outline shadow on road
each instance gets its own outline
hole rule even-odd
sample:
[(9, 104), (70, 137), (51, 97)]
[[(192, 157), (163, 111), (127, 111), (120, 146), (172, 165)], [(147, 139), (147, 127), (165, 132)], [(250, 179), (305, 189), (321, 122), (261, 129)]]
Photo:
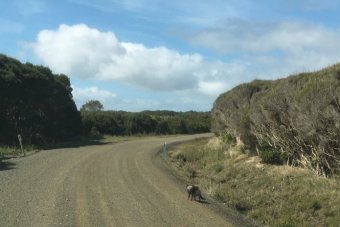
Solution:
[(51, 143), (43, 145), (41, 148), (45, 150), (57, 149), (64, 148), (76, 148), (85, 146), (98, 145), (104, 145), (113, 143), (111, 142), (104, 142), (102, 141), (103, 137), (101, 136), (94, 137), (88, 136), (82, 136), (78, 138), (73, 138), (69, 140), (62, 142)]
[(94, 140), (92, 141), (83, 141), (77, 142), (79, 141), (71, 142), (61, 143), (57, 144), (53, 144), (48, 146), (44, 146), (43, 149), (46, 150), (56, 149), (65, 148), (76, 148), (85, 146), (98, 145), (102, 145), (111, 144), (111, 142), (103, 142)]
[(4, 171), (14, 169), (14, 168), (16, 164), (11, 162), (5, 161), (0, 161), (0, 171)]

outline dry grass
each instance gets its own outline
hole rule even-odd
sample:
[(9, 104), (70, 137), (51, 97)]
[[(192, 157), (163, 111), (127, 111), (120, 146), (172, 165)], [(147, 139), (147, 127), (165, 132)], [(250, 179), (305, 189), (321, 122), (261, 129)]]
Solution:
[[(261, 164), (259, 157), (250, 157), (239, 152), (238, 155), (230, 155), (229, 150), (224, 150), (219, 146), (216, 138), (211, 141), (206, 139), (198, 140), (185, 144), (181, 144), (169, 151), (169, 156), (168, 161), (176, 169), (177, 173), (183, 177), (189, 182), (197, 184), (208, 194), (223, 203), (255, 219), (260, 223), (271, 226), (339, 226), (340, 220), (340, 178), (327, 178), (319, 177), (307, 170), (285, 166), (280, 166)], [(235, 147), (229, 147), (229, 149), (235, 149)]]

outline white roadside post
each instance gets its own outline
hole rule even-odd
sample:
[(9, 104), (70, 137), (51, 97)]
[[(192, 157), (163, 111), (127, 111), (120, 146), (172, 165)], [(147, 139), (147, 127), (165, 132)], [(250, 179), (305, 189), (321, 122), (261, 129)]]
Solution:
[(20, 134), (18, 134), (18, 138), (21, 150), (21, 153), (24, 153), (24, 156), (26, 156), (26, 153), (23, 148), (22, 142), (22, 138)]
[(167, 146), (165, 142), (164, 142), (163, 146), (163, 150), (162, 155), (164, 158), (167, 158)]
[(163, 154), (167, 155), (166, 154), (167, 150), (167, 145), (164, 141), (163, 148)]

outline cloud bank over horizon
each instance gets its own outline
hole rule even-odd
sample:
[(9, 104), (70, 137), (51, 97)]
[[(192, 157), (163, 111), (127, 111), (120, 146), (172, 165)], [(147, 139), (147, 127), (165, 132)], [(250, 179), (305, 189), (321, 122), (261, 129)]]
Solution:
[(0, 16), (0, 52), (21, 60), (50, 67), (54, 73), (63, 73), (69, 76), (74, 87), (74, 98), (79, 106), (88, 98), (99, 99), (110, 108), (136, 111), (145, 109), (198, 110), (210, 110), (217, 96), (240, 84), (249, 82), (255, 79), (277, 79), (301, 72), (314, 71), (340, 62), (340, 33), (339, 18), (340, 2), (335, 0), (303, 0), (299, 1), (287, 0), (264, 0), (260, 1), (246, 0), (186, 0), (174, 0), (170, 1), (152, 0), (14, 0), (12, 1), (0, 1), (0, 7), (5, 10)]
[(196, 91), (209, 96), (215, 96), (222, 92), (229, 87), (225, 76), (233, 77), (233, 75), (239, 76), (243, 73), (240, 65), (233, 63), (224, 63), (220, 61), (205, 61), (200, 54), (182, 54), (175, 50), (169, 49), (163, 46), (149, 48), (140, 43), (120, 42), (113, 32), (102, 32), (96, 29), (91, 28), (84, 24), (71, 25), (60, 25), (58, 29), (54, 30), (46, 30), (40, 31), (35, 42), (28, 44), (37, 58), (50, 68), (56, 73), (62, 73), (85, 80), (90, 79), (109, 81), (114, 81), (127, 84), (154, 91), (178, 91), (189, 90)]
[[(165, 46), (148, 47), (141, 43), (120, 41), (112, 31), (101, 31), (83, 24), (70, 25), (62, 24), (55, 30), (41, 30), (37, 35), (35, 42), (25, 44), (43, 64), (49, 67), (56, 73), (63, 73), (80, 80), (101, 81), (122, 84), (158, 94), (172, 92), (178, 96), (197, 104), (193, 98), (204, 100), (206, 110), (208, 102), (212, 103), (217, 96), (239, 84), (256, 79), (275, 79), (304, 71), (313, 71), (332, 64), (339, 61), (340, 46), (337, 41), (340, 36), (340, 29), (330, 29), (320, 25), (313, 25), (300, 22), (287, 22), (255, 25), (251, 22), (236, 20), (231, 20), (217, 28), (212, 28), (193, 31), (188, 30), (182, 38), (192, 45), (196, 45), (221, 54), (232, 54), (236, 56), (231, 59), (221, 60), (207, 60), (199, 53), (182, 53), (174, 49), (170, 49)], [(148, 103), (151, 108), (157, 108), (162, 106), (162, 102), (148, 102), (147, 99), (131, 100), (124, 99), (116, 95), (114, 91), (108, 91), (96, 87), (76, 88), (74, 95), (76, 100), (84, 100), (90, 93), (99, 100), (106, 102), (108, 97), (124, 106), (128, 103)], [(173, 106), (176, 101), (172, 100), (167, 104)]]

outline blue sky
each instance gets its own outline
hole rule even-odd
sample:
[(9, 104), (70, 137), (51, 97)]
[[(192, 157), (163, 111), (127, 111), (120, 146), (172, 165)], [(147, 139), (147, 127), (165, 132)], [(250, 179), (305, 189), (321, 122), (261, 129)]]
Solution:
[(133, 111), (149, 110), (202, 111), (209, 111), (218, 95), (242, 83), (258, 79), (276, 79), (300, 72), (312, 71), (340, 62), (340, 2), (328, 0), (279, 0), (275, 1), (267, 0), (174, 0), (170, 1), (156, 0), (19, 0), (6, 1), (0, 0), (0, 52), (20, 60), (50, 67), (54, 73), (64, 73), (70, 77), (73, 88), (73, 95), (79, 109), (87, 101), (93, 99), (101, 101), (105, 109)]

